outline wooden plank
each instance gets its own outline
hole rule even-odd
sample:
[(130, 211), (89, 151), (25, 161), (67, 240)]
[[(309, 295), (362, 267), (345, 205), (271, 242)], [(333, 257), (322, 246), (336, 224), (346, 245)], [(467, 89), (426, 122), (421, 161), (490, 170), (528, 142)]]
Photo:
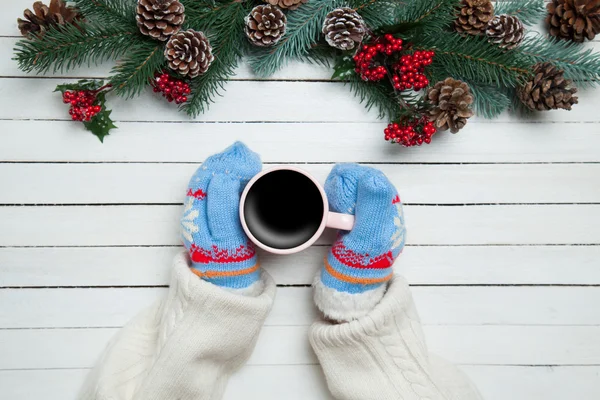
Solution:
[[(430, 145), (416, 148), (405, 148), (390, 144), (383, 139), (384, 123), (330, 123), (206, 124), (119, 123), (119, 128), (101, 144), (96, 137), (83, 131), (79, 123), (60, 121), (3, 121), (0, 136), (0, 160), (13, 161), (136, 161), (183, 162), (198, 163), (210, 155), (220, 151), (236, 140), (242, 140), (261, 155), (264, 162), (385, 162), (420, 163), (424, 162), (447, 163), (494, 162), (600, 162), (600, 156), (596, 149), (600, 147), (600, 128), (594, 124), (573, 125), (566, 123), (472, 123), (459, 134), (439, 133)], [(569, 140), (564, 140), (565, 131), (569, 131)]]
[[(342, 82), (235, 81), (228, 83), (223, 98), (212, 105), (207, 113), (198, 117), (195, 121), (242, 122), (299, 122), (378, 122), (377, 113), (373, 111), (369, 112), (350, 94), (349, 90)], [(53, 92), (57, 84), (55, 79), (42, 78), (38, 79), (10, 78), (2, 82), (3, 90), (14, 94), (0, 99), (0, 119), (54, 119), (67, 120), (69, 116), (59, 94)], [(193, 122), (188, 115), (177, 111), (177, 107), (163, 100), (149, 88), (134, 101), (113, 97), (109, 100), (110, 108), (114, 110), (111, 117), (118, 121), (152, 121)], [(527, 121), (534, 122), (600, 122), (600, 115), (595, 112), (595, 104), (600, 98), (600, 92), (593, 90), (584, 90), (578, 94), (579, 104), (569, 112), (562, 110), (537, 114)], [(505, 113), (494, 121), (513, 122), (524, 121), (519, 117)], [(260, 92), (262, 96), (254, 101), (248, 102), (248, 98)], [(36, 106), (32, 107), (30, 93), (36, 93)], [(294, 96), (281, 96), (280, 93), (294, 93)], [(472, 121), (487, 121), (475, 116)]]
[[(407, 246), (395, 266), (396, 271), (403, 274), (411, 284), (462, 285), (476, 284), (549, 285), (600, 285), (600, 269), (597, 264), (600, 257), (600, 246), (437, 246), (433, 247)], [(89, 286), (148, 286), (169, 284), (171, 260), (181, 250), (177, 247), (77, 247), (73, 248), (0, 248), (0, 287)], [(284, 257), (261, 252), (261, 264), (274, 278), (277, 283), (285, 285), (298, 284), (310, 285), (320, 266), (328, 247), (314, 246), (302, 252)]]
[[(548, 244), (600, 244), (600, 205), (520, 205), (500, 206), (405, 206), (405, 212), (408, 229), (407, 244), (433, 245)], [(179, 245), (179, 220), (182, 207), (177, 205), (159, 206), (146, 205), (132, 206), (8, 206), (0, 207), (0, 220), (5, 228), (0, 231), (0, 246), (78, 246), (139, 245)], [(329, 229), (317, 243), (326, 244), (332, 243), (335, 232)]]
[[(490, 165), (370, 165), (383, 171), (399, 190), (405, 203), (434, 204), (521, 203), (580, 203), (600, 201), (600, 185), (596, 185), (600, 170), (600, 164), (536, 164), (516, 165), (494, 164)], [(0, 164), (0, 187), (8, 187), (12, 189), (0, 192), (0, 204), (106, 204), (179, 203), (183, 200), (188, 181), (197, 168), (199, 164), (32, 164)], [(333, 164), (303, 164), (297, 165), (315, 176), (319, 181), (324, 182)]]
[[(427, 325), (600, 325), (600, 312), (589, 304), (600, 304), (600, 287), (473, 287), (413, 287), (412, 292), (423, 323)], [(11, 289), (0, 290), (0, 328), (62, 328), (121, 327), (142, 310), (164, 296), (167, 290), (163, 288), (113, 288), (87, 289)], [(277, 292), (277, 300), (266, 322), (267, 326), (309, 325), (318, 317), (312, 299), (312, 289), (305, 287), (280, 287)]]
[[(459, 364), (507, 365), (598, 365), (600, 361), (600, 344), (597, 339), (600, 332), (600, 326), (438, 326), (424, 326), (424, 328), (431, 351)], [(117, 330), (110, 328), (91, 329), (52, 329), (0, 330), (0, 369), (87, 368), (94, 364), (108, 341)], [(270, 326), (263, 329), (248, 365), (290, 365), (313, 364), (317, 362), (306, 337), (308, 326)]]
[[(593, 366), (538, 367), (465, 365), (460, 368), (467, 373), (477, 386), (486, 400), (530, 400), (534, 399), (555, 400), (563, 400), (569, 398), (584, 400), (592, 400), (600, 397), (600, 367)], [(319, 365), (291, 365), (289, 366), (247, 366), (243, 368), (230, 379), (224, 400), (238, 400), (251, 395), (260, 395), (262, 399), (311, 400), (333, 400), (328, 391)], [(66, 370), (10, 370), (0, 371), (0, 386), (8, 399), (21, 400), (74, 400), (88, 372), (88, 369), (68, 369)]]

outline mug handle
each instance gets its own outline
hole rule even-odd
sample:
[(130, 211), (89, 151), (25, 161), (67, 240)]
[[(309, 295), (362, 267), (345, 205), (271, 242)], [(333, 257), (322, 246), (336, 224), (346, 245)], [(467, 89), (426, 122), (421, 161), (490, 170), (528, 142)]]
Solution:
[(328, 212), (326, 224), (326, 227), (331, 228), (344, 230), (349, 232), (353, 228), (355, 219), (354, 215), (332, 212)]

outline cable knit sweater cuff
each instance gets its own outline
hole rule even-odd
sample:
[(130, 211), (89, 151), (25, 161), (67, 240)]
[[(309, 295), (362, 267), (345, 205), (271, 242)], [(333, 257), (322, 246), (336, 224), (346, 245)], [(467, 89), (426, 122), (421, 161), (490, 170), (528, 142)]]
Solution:
[(171, 279), (169, 297), (176, 296), (180, 296), (187, 301), (203, 302), (206, 301), (217, 303), (221, 306), (225, 306), (229, 305), (237, 309), (241, 307), (244, 313), (253, 314), (256, 312), (266, 315), (271, 308), (275, 294), (276, 286), (269, 274), (261, 270), (261, 278), (246, 291), (230, 290), (205, 281), (196, 276), (190, 269), (191, 262), (185, 251), (175, 255), (173, 263), (173, 269)]
[(397, 315), (408, 310), (412, 300), (407, 282), (401, 276), (397, 275), (392, 279), (386, 292), (380, 302), (369, 312), (361, 318), (345, 323), (337, 323), (333, 321), (320, 320), (314, 323), (311, 330), (311, 339), (315, 346), (335, 346), (352, 344), (361, 339), (366, 335), (371, 336), (377, 336), (377, 333), (383, 331)]
[(258, 335), (273, 303), (276, 285), (268, 274), (262, 270), (261, 279), (262, 290), (254, 296), (233, 293), (199, 278), (190, 269), (186, 254), (182, 252), (175, 257), (172, 268), (171, 283), (166, 297), (156, 305), (141, 313), (131, 321), (114, 337), (97, 366), (91, 373), (79, 399), (84, 400), (213, 400), (221, 398), (229, 376), (244, 364), (254, 349)]

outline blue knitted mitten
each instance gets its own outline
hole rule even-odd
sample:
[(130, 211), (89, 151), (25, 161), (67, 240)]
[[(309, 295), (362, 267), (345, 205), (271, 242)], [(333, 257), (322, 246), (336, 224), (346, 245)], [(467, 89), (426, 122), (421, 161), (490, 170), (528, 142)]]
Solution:
[(325, 189), (332, 211), (355, 215), (355, 226), (350, 232), (340, 231), (338, 238), (325, 259), (325, 264), (315, 280), (315, 303), (327, 318), (339, 321), (348, 321), (366, 315), (381, 299), (393, 274), (392, 265), (404, 247), (405, 239), (405, 228), (401, 202), (397, 191), (384, 174), (375, 169), (354, 164), (341, 164), (334, 167), (326, 181)]
[(183, 241), (192, 262), (192, 271), (202, 279), (222, 287), (245, 294), (252, 294), (260, 292), (260, 276), (259, 265), (254, 248), (242, 229), (239, 217), (239, 205), (241, 193), (250, 179), (262, 170), (259, 156), (239, 141), (220, 153), (209, 157), (199, 168), (189, 181), (183, 216), (181, 220)]

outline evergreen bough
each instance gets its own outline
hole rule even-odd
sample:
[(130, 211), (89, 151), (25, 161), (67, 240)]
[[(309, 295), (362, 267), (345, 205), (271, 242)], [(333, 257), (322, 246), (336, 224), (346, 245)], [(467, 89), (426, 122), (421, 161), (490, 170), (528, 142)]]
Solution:
[[(268, 78), (292, 59), (335, 66), (334, 79), (342, 80), (368, 108), (376, 108), (380, 118), (394, 119), (423, 105), (419, 94), (395, 93), (390, 85), (362, 81), (354, 71), (352, 55), (330, 47), (325, 43), (321, 31), (324, 17), (337, 7), (351, 7), (361, 15), (369, 28), (367, 38), (389, 33), (403, 39), (413, 50), (435, 50), (434, 62), (426, 70), (431, 84), (449, 77), (468, 82), (475, 99), (474, 106), (477, 113), (488, 118), (496, 117), (506, 109), (515, 109), (515, 89), (529, 78), (535, 64), (548, 61), (565, 71), (565, 76), (584, 86), (596, 86), (600, 81), (600, 55), (580, 46), (538, 34), (529, 34), (515, 50), (506, 51), (488, 43), (485, 37), (462, 36), (451, 29), (460, 0), (413, 0), (406, 2), (391, 0), (312, 0), (293, 11), (286, 10), (288, 22), (286, 34), (276, 46), (269, 48), (251, 47), (244, 34), (244, 17), (262, 0), (180, 0), (185, 7), (185, 21), (182, 28), (203, 31), (210, 41), (215, 59), (207, 72), (189, 82), (192, 90), (188, 100), (179, 107), (193, 118), (204, 113), (223, 91), (225, 83), (233, 76), (238, 65), (245, 56), (253, 70), (260, 77)], [(67, 71), (78, 67), (95, 65), (111, 60), (117, 61), (108, 78), (109, 92), (128, 98), (141, 94), (159, 72), (169, 72), (163, 54), (164, 44), (140, 33), (135, 20), (136, 0), (75, 0), (75, 5), (86, 19), (74, 25), (53, 26), (43, 36), (30, 36), (16, 43), (14, 58), (22, 71), (41, 74)], [(513, 0), (495, 3), (496, 13), (516, 16), (526, 25), (536, 25), (545, 15), (544, 0)]]

